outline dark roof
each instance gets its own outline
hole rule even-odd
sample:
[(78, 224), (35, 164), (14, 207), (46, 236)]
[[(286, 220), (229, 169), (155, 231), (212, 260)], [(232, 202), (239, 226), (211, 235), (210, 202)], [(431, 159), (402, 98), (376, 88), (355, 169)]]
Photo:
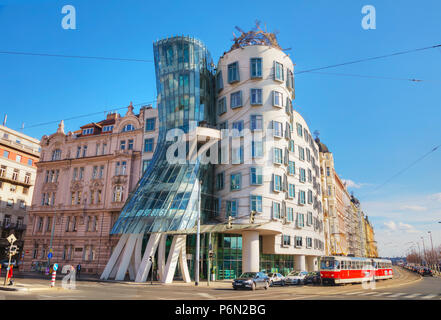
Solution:
[(323, 153), (328, 153), (330, 152), (327, 146), (321, 142), (319, 138), (317, 137), (315, 140), (319, 147), (319, 151)]

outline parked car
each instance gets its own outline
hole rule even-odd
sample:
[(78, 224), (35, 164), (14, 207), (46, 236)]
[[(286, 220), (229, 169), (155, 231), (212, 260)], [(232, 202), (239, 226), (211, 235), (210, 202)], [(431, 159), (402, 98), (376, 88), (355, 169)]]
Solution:
[(313, 272), (309, 272), (305, 278), (304, 277), (304, 282), (305, 284), (309, 284), (310, 283), (315, 285), (317, 284), (321, 284), (321, 281), (320, 272), (316, 272), (317, 271)]
[(278, 273), (268, 273), (269, 281), (270, 286), (279, 285), (284, 286), (285, 284), (285, 278), (282, 274)]
[(288, 284), (304, 284), (304, 280), (308, 273), (307, 271), (291, 271), (285, 278), (285, 283)]
[(233, 281), (232, 286), (233, 284), (233, 289), (236, 290), (240, 288), (248, 288), (252, 290), (254, 290), (259, 287), (261, 287), (268, 290), (270, 278), (265, 273), (261, 272), (245, 272), (238, 278)]
[(421, 267), (419, 270), (419, 274), (423, 276), (429, 275), (427, 276), (433, 276), (431, 269), (426, 267)]

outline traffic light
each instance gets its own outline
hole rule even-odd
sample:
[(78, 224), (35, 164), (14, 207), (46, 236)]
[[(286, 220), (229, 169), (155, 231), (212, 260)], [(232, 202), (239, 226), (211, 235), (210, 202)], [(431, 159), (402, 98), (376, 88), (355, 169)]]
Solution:
[(228, 219), (227, 229), (231, 229), (232, 227), (232, 220), (233, 220), (232, 216), (229, 216)]
[(256, 211), (251, 211), (250, 216), (250, 223), (253, 224), (255, 220)]

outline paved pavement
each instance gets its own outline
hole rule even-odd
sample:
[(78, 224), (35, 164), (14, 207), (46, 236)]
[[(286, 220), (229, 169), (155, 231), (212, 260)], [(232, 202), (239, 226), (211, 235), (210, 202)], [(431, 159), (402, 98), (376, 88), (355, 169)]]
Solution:
[(210, 288), (204, 281), (197, 287), (192, 284), (186, 284), (182, 282), (176, 282), (170, 285), (144, 283), (138, 284), (127, 282), (111, 282), (77, 281), (75, 290), (61, 289), (61, 281), (57, 280), (55, 288), (49, 288), (49, 280), (33, 279), (16, 279), (16, 287), (25, 288), (25, 291), (10, 292), (6, 291), (0, 291), (0, 299), (65, 300), (101, 300), (105, 299), (120, 300), (168, 300), (172, 299), (181, 300), (252, 300), (256, 299), (267, 300), (385, 300), (412, 300), (416, 299), (425, 300), (441, 300), (441, 278), (433, 277), (423, 277), (401, 268), (396, 268), (394, 279), (388, 280), (382, 280), (375, 282), (376, 289), (364, 289), (361, 284), (338, 286), (298, 286), (272, 287), (267, 290), (257, 290), (253, 292), (242, 290), (232, 290), (231, 281), (212, 282)]

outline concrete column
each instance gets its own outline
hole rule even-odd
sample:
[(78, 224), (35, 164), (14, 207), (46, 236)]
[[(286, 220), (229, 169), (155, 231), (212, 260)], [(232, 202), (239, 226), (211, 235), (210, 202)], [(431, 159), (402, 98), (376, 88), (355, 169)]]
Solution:
[(138, 269), (137, 274), (135, 278), (135, 282), (145, 282), (147, 279), (148, 274), (150, 270), (152, 263), (149, 258), (151, 257), (149, 256), (154, 256), (160, 239), (161, 235), (160, 233), (152, 233), (147, 243), (141, 263)]
[(117, 263), (119, 257), (129, 237), (129, 234), (123, 234), (120, 239), (117, 245), (114, 249), (108, 262), (100, 278), (102, 280), (107, 280), (109, 277), (112, 271)]
[(165, 262), (166, 246), (167, 234), (163, 234), (161, 237), (158, 248), (158, 259), (157, 263), (158, 267), (158, 272), (159, 280), (162, 281), (163, 279), (165, 267)]
[(259, 242), (259, 235), (258, 231), (246, 231), (242, 233), (242, 272), (256, 272), (260, 271)]
[(124, 250), (122, 254), (121, 262), (116, 275), (115, 280), (121, 281), (124, 280), (127, 271), (130, 263), (136, 242), (137, 238), (137, 234), (130, 234), (128, 239), (125, 245)]
[[(163, 275), (162, 283), (172, 283), (178, 261), (182, 254), (181, 254), (183, 246), (185, 246), (186, 236), (184, 235), (175, 235), (172, 242), (167, 260), (167, 261)], [(182, 276), (186, 277), (186, 275)], [(186, 281), (185, 277), (184, 281)]]
[(316, 256), (306, 256), (306, 270), (309, 271), (318, 271), (317, 258)]
[(306, 270), (306, 266), (305, 257), (304, 255), (295, 255), (294, 258), (294, 262), (295, 264), (294, 269), (297, 271), (304, 271)]

